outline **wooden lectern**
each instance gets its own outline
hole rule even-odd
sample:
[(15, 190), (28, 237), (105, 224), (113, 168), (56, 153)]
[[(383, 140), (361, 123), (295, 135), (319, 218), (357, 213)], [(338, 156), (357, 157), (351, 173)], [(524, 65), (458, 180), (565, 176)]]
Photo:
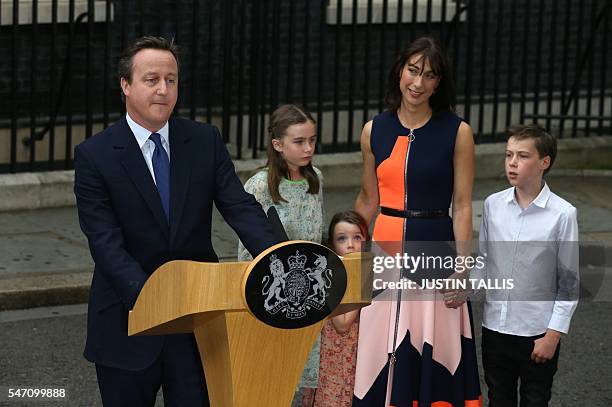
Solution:
[[(257, 262), (278, 248), (297, 242), (291, 241), (278, 244), (268, 249), (251, 262), (203, 263), (188, 261), (171, 261), (160, 267), (147, 281), (130, 313), (128, 331), (129, 335), (151, 334), (150, 335), (194, 332), (203, 364), (211, 407), (288, 407), (291, 403), (309, 352), (321, 330), (324, 320), (300, 329), (281, 329), (266, 324), (254, 317), (247, 307), (244, 288), (247, 277)], [(355, 253), (342, 258), (347, 275), (347, 287), (341, 302), (331, 315), (337, 315), (370, 304), (372, 291), (372, 255), (368, 253)]]

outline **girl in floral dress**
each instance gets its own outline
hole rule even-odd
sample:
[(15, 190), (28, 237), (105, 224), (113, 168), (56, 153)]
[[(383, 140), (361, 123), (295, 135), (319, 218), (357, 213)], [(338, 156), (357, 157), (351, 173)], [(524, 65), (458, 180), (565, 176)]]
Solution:
[[(267, 152), (267, 163), (245, 183), (245, 190), (253, 195), (267, 213), (270, 207), (274, 206), (287, 235), (290, 240), (304, 240), (320, 243), (322, 239), (323, 227), (323, 207), (322, 190), (323, 178), (321, 172), (311, 164), (317, 142), (316, 122), (308, 112), (295, 105), (282, 105), (272, 113), (268, 130), (270, 136)], [(317, 340), (308, 358), (293, 406), (311, 406), (318, 380), (319, 360), (319, 340)], [(251, 260), (251, 256), (243, 245), (239, 241), (238, 256), (239, 261)]]
[[(357, 353), (358, 327), (359, 309), (332, 318), (326, 322), (321, 333), (319, 381), (316, 393), (314, 407), (348, 407), (352, 405), (355, 374), (355, 366)], [(357, 213), (353, 211), (339, 212), (332, 219), (328, 231), (329, 240), (328, 245), (340, 256), (361, 251), (362, 242), (369, 239), (368, 227), (364, 219)]]

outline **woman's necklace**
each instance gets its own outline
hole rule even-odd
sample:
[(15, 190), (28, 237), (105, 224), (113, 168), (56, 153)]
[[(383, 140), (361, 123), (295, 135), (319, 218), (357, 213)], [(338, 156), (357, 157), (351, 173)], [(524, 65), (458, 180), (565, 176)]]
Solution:
[(414, 129), (409, 129), (410, 131), (408, 136), (409, 140), (409, 142), (413, 142), (415, 140)]
[[(407, 127), (409, 131), (408, 138), (410, 142), (411, 142), (415, 141), (416, 135), (415, 137), (414, 130), (420, 128), (428, 122), (432, 116), (432, 112), (430, 110), (429, 114), (427, 114), (425, 118), (419, 121), (415, 122), (413, 126), (411, 126)], [(400, 116), (398, 111), (398, 113), (398, 119)], [(401, 124), (401, 120), (400, 118), (400, 122)], [(407, 122), (407, 120), (404, 121)]]

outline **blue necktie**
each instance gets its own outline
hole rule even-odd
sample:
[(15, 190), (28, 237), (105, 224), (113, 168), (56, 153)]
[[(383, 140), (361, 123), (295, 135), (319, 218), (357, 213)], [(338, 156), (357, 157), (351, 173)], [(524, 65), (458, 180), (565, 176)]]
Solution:
[(150, 139), (155, 143), (155, 148), (152, 157), (152, 164), (158, 191), (167, 220), (169, 221), (170, 191), (170, 168), (168, 155), (162, 145), (160, 133), (151, 133)]

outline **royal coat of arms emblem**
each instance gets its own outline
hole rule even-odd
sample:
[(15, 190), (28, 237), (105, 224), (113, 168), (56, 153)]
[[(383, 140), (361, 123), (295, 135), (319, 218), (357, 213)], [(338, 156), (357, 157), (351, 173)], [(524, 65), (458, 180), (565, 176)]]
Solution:
[(274, 315), (280, 312), (284, 313), (286, 318), (295, 320), (304, 317), (309, 309), (321, 310), (326, 304), (327, 291), (331, 286), (331, 280), (333, 276), (332, 270), (327, 267), (327, 257), (313, 252), (312, 267), (308, 267), (308, 257), (296, 250), (295, 254), (288, 257), (287, 262), (288, 269), (286, 273), (285, 264), (275, 255), (270, 256), (269, 274), (264, 276), (262, 280), (262, 295), (266, 297), (264, 303), (264, 308), (269, 314)]

